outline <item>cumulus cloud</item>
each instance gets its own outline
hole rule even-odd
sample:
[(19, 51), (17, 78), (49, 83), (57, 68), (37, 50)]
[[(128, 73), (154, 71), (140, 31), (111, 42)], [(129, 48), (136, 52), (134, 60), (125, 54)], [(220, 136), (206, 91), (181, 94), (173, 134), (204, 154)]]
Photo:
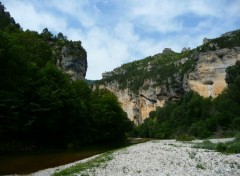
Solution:
[(51, 0), (48, 5), (64, 14), (70, 15), (73, 19), (74, 21), (79, 23), (84, 27), (91, 27), (95, 25), (97, 20), (98, 13), (97, 13), (98, 11), (95, 5), (88, 0), (81, 1), (77, 0)]
[(163, 32), (163, 33), (168, 32), (176, 31), (182, 28), (182, 24), (178, 21), (174, 19), (174, 18), (182, 13), (183, 9), (178, 3), (172, 1), (168, 1), (164, 0), (163, 1), (151, 0), (147, 3), (144, 1), (140, 1), (134, 0), (134, 1), (131, 7), (130, 13), (130, 17), (136, 24), (136, 22), (143, 26), (143, 27), (146, 26), (148, 30)]
[(36, 0), (2, 0), (3, 3), (18, 23), (25, 29), (35, 30), (40, 32), (46, 27), (55, 33), (62, 32), (71, 40), (81, 40), (84, 47), (87, 51), (88, 55), (88, 64), (87, 79), (100, 79), (103, 72), (112, 70), (124, 63), (143, 58), (160, 52), (166, 47), (171, 48), (179, 53), (183, 47), (195, 47), (201, 44), (204, 37), (212, 38), (216, 37), (225, 32), (236, 29), (240, 27), (240, 0), (220, 0), (216, 1), (208, 0), (160, 0), (130, 0), (116, 0), (112, 1), (108, 0), (86, 0), (82, 1), (76, 0), (42, 0), (41, 3)]
[(59, 29), (65, 29), (67, 25), (67, 19), (65, 18), (60, 18), (59, 20), (58, 16), (48, 11), (44, 10), (44, 8), (38, 8), (34, 5), (32, 1), (22, 1), (8, 0), (7, 2), (3, 1), (3, 3), (7, 8), (7, 9), (18, 23), (22, 26), (24, 30), (28, 29), (33, 30), (40, 32), (46, 27), (54, 31), (59, 31)]

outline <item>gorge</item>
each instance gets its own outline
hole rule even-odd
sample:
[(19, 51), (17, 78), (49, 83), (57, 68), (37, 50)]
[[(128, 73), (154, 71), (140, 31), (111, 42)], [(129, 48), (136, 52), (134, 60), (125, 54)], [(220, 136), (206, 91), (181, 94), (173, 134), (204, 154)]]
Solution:
[[(184, 48), (181, 53), (176, 53), (168, 48), (164, 49), (162, 53), (151, 56), (141, 60), (125, 64), (117, 68), (110, 72), (106, 72), (102, 74), (102, 79), (95, 84), (94, 89), (97, 87), (106, 89), (114, 93), (117, 97), (122, 106), (123, 110), (127, 113), (129, 118), (137, 124), (141, 124), (148, 117), (150, 112), (156, 110), (156, 107), (161, 107), (169, 100), (175, 101), (183, 96), (184, 92), (195, 91), (204, 97), (210, 97), (215, 98), (225, 89), (227, 85), (225, 81), (226, 68), (235, 64), (240, 58), (240, 49), (238, 41), (240, 32), (238, 29), (237, 31), (229, 32), (215, 39), (207, 39), (205, 38), (202, 45), (192, 50)], [(228, 43), (231, 42), (234, 44), (225, 46), (224, 43)]]

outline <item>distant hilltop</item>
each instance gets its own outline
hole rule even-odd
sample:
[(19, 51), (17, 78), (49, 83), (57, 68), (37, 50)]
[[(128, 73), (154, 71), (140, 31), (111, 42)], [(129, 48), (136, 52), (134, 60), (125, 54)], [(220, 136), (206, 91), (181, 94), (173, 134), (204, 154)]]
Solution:
[(144, 119), (148, 118), (151, 111), (155, 110), (159, 106), (163, 106), (168, 101), (175, 101), (181, 98), (184, 94), (186, 92), (193, 90), (205, 97), (216, 97), (226, 88), (225, 75), (226, 75), (225, 71), (227, 67), (235, 64), (240, 58), (240, 30), (228, 32), (215, 39), (203, 38), (203, 44), (193, 49), (187, 48), (183, 48), (181, 53), (176, 53), (170, 48), (165, 48), (162, 53), (129, 63), (124, 64), (120, 67), (116, 68), (112, 71), (103, 73), (102, 75), (103, 79), (97, 82), (95, 85), (112, 91), (118, 98), (122, 105), (122, 107), (127, 113), (129, 118), (137, 124), (143, 123)]

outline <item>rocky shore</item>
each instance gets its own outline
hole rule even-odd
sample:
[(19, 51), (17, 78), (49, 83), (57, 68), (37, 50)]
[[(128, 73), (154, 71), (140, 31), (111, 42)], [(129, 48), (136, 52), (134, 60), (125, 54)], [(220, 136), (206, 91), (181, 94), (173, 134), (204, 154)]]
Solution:
[[(166, 175), (183, 176), (197, 176), (201, 175), (202, 176), (227, 175), (236, 176), (240, 175), (240, 154), (234, 154), (228, 155), (204, 149), (194, 148), (195, 143), (202, 141), (196, 141), (189, 143), (172, 140), (155, 140), (144, 143), (135, 145), (115, 151), (111, 155), (112, 159), (105, 163), (102, 163), (100, 166), (91, 168), (74, 175), (107, 176), (157, 176)], [(71, 164), (41, 171), (30, 175), (34, 176), (50, 175), (56, 172), (77, 163), (71, 163)], [(212, 142), (224, 142), (232, 139), (225, 139), (223, 140), (212, 140)], [(86, 162), (98, 156), (93, 157), (77, 162)]]

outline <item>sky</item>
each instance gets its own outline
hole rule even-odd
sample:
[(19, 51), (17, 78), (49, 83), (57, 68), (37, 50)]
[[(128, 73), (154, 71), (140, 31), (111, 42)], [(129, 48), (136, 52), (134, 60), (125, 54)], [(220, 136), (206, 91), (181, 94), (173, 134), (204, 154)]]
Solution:
[(16, 22), (20, 24), (23, 30), (29, 29), (41, 33), (43, 29), (47, 27), (52, 33), (57, 34), (61, 31), (69, 40), (80, 41), (87, 52), (88, 67), (86, 79), (95, 80), (102, 78), (102, 73), (106, 71), (110, 71), (123, 64), (137, 60), (160, 53), (165, 48), (170, 48), (176, 52), (181, 52), (183, 47), (195, 48), (197, 46), (201, 45), (204, 37), (210, 38), (214, 38), (229, 31), (240, 29), (240, 0), (144, 0), (0, 0), (14, 18)]

